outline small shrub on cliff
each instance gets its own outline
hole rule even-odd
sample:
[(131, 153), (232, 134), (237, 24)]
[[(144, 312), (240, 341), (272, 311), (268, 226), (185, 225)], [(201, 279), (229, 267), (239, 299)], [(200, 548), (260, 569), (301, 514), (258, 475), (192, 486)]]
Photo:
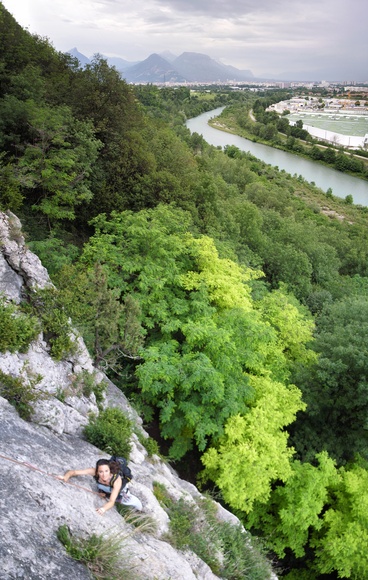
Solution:
[(268, 580), (271, 576), (271, 565), (265, 556), (262, 548), (257, 544), (255, 539), (245, 532), (241, 525), (235, 525), (218, 519), (216, 507), (213, 501), (207, 499), (203, 499), (195, 503), (186, 501), (182, 498), (177, 501), (172, 499), (163, 485), (158, 482), (153, 482), (154, 494), (163, 508), (167, 511), (170, 519), (170, 527), (167, 539), (176, 549), (190, 549), (209, 565), (214, 574), (228, 580)]
[[(94, 534), (86, 538), (77, 538), (72, 536), (66, 524), (64, 524), (57, 529), (57, 537), (64, 546), (68, 554), (74, 559), (85, 564), (95, 580), (126, 580), (126, 578), (133, 580), (136, 578), (132, 569), (133, 567), (129, 562), (129, 557), (126, 556), (126, 541), (130, 534), (128, 533), (116, 532), (111, 535), (98, 535)], [(123, 548), (125, 552), (125, 560), (123, 557)]]
[(40, 392), (35, 390), (35, 385), (40, 381), (42, 377), (38, 376), (27, 381), (21, 377), (17, 377), (7, 374), (0, 370), (0, 395), (9, 401), (17, 410), (21, 418), (26, 420), (30, 420), (33, 410), (33, 404), (43, 396)]
[(36, 339), (40, 329), (37, 319), (33, 316), (29, 316), (21, 311), (20, 307), (13, 304), (6, 303), (5, 300), (0, 298), (0, 352), (4, 352), (8, 351), (13, 352), (19, 351), (25, 353), (31, 341)]
[(97, 416), (92, 416), (89, 423), (84, 429), (84, 433), (88, 441), (100, 449), (107, 452), (112, 455), (119, 455), (129, 459), (131, 448), (130, 440), (133, 432), (133, 425), (129, 418), (119, 408), (107, 408)]
[(154, 455), (160, 455), (160, 451), (159, 446), (156, 440), (149, 436), (150, 437), (145, 437), (141, 431), (137, 429), (136, 434), (137, 436), (139, 441), (143, 446), (146, 450), (148, 455), (150, 458)]
[(63, 307), (58, 290), (52, 287), (48, 287), (43, 289), (39, 289), (30, 295), (31, 307), (34, 315), (38, 316), (41, 322), (44, 338), (50, 346), (50, 354), (54, 359), (59, 360), (75, 352), (77, 347), (73, 338), (70, 320)]
[(168, 509), (172, 506), (173, 502), (167, 491), (165, 486), (162, 483), (154, 481), (156, 482), (153, 482), (153, 491), (154, 495), (162, 507)]
[(190, 549), (209, 565), (214, 574), (220, 575), (221, 569), (221, 546), (220, 539), (217, 532), (211, 525), (200, 507), (193, 502), (185, 501), (182, 497), (179, 500), (172, 503), (169, 509), (170, 524), (169, 539), (170, 543), (175, 547), (179, 549)]
[(118, 501), (115, 505), (116, 511), (124, 518), (125, 522), (134, 528), (139, 532), (154, 535), (157, 533), (157, 521), (149, 515), (142, 512), (138, 512), (130, 507), (123, 504), (119, 504)]
[(73, 387), (77, 396), (81, 396), (82, 393), (85, 397), (89, 397), (93, 392), (96, 399), (97, 406), (101, 408), (106, 390), (108, 384), (104, 381), (97, 382), (96, 379), (95, 373), (90, 373), (86, 370), (84, 370), (77, 374), (73, 375), (72, 379)]

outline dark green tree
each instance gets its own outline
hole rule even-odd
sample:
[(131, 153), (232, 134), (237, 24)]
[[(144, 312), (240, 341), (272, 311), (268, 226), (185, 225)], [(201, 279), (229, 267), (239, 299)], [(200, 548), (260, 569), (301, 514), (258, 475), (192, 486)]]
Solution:
[(310, 460), (314, 452), (325, 449), (340, 462), (350, 461), (356, 452), (360, 452), (365, 456), (368, 449), (368, 437), (366, 427), (368, 416), (368, 329), (367, 325), (368, 315), (368, 302), (365, 296), (357, 297), (350, 297), (334, 303), (327, 303), (318, 320), (318, 328), (314, 347), (319, 356), (317, 363), (308, 369), (301, 370), (295, 378), (296, 382), (302, 390), (308, 409), (299, 416), (293, 428), (292, 440), (301, 457)]
[(33, 203), (32, 207), (46, 215), (50, 223), (56, 220), (68, 219), (72, 221), (75, 217), (75, 208), (82, 203), (90, 201), (92, 197), (88, 179), (97, 156), (101, 143), (95, 138), (93, 128), (89, 122), (78, 121), (73, 117), (69, 108), (65, 107), (50, 108), (36, 106), (30, 103), (31, 112), (30, 116), (32, 141), (27, 143), (23, 155), (18, 163), (20, 183), (24, 192), (30, 192)]

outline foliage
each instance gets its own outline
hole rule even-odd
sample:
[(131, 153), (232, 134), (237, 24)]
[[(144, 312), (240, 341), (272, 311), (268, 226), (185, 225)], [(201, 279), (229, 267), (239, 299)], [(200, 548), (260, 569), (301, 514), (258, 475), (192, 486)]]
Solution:
[(82, 370), (81, 372), (77, 374), (72, 377), (73, 391), (75, 391), (77, 395), (82, 393), (85, 397), (89, 397), (93, 393), (95, 396), (98, 407), (101, 408), (103, 403), (105, 399), (105, 395), (107, 384), (104, 380), (97, 382), (96, 378), (95, 373), (90, 373), (86, 370)]
[[(95, 221), (96, 233), (85, 247), (81, 262), (92, 265), (98, 256), (107, 273), (110, 287), (122, 295), (133, 294), (141, 309), (141, 321), (147, 335), (144, 347), (140, 352), (143, 360), (136, 372), (143, 401), (160, 408), (161, 435), (174, 441), (170, 451), (172, 456), (181, 457), (195, 442), (200, 450), (204, 450), (209, 438), (215, 438), (222, 433), (224, 423), (229, 416), (245, 411), (254, 394), (247, 375), (273, 372), (277, 376), (287, 377), (289, 363), (275, 331), (253, 306), (250, 282), (260, 276), (260, 272), (240, 266), (230, 259), (220, 257), (212, 240), (205, 236), (195, 237), (189, 231), (190, 221), (185, 213), (170, 207), (159, 206), (155, 209), (134, 214), (127, 212), (113, 215), (110, 221), (101, 216)], [(300, 343), (310, 337), (310, 330), (299, 334)], [(304, 350), (294, 356), (301, 358)], [(304, 325), (300, 315), (300, 329)]]
[(69, 104), (75, 116), (82, 121), (88, 118), (92, 123), (96, 137), (103, 145), (93, 170), (93, 178), (91, 187), (94, 197), (88, 209), (88, 214), (80, 213), (86, 221), (102, 212), (120, 211), (135, 206), (139, 193), (136, 186), (138, 180), (151, 170), (154, 160), (149, 150), (148, 142), (143, 137), (144, 122), (142, 114), (132, 91), (115, 68), (109, 67), (106, 60), (97, 55), (84, 69), (79, 69), (73, 78), (71, 91), (68, 96)]
[(303, 391), (305, 400), (308, 406), (306, 412), (300, 415), (292, 430), (292, 440), (302, 458), (308, 460), (313, 457), (313, 453), (325, 449), (340, 462), (351, 460), (356, 452), (366, 454), (368, 447), (366, 424), (368, 416), (367, 397), (368, 384), (366, 379), (368, 370), (368, 354), (367, 331), (368, 304), (365, 294), (361, 296), (350, 296), (342, 300), (326, 304), (317, 320), (317, 330), (314, 348), (320, 357), (310, 368), (301, 368), (294, 378)]
[(241, 525), (234, 525), (227, 522), (222, 522), (218, 526), (219, 530), (219, 534), (222, 541), (224, 555), (225, 557), (221, 573), (223, 578), (230, 580), (241, 580), (245, 579), (252, 580), (265, 580), (271, 577), (271, 567), (264, 544), (257, 538), (252, 536), (244, 530)]
[(135, 434), (137, 434), (139, 441), (147, 451), (148, 457), (153, 457), (153, 455), (160, 455), (160, 451), (159, 446), (156, 440), (149, 436), (145, 437), (141, 431), (139, 431)]
[(257, 306), (262, 314), (262, 319), (270, 323), (277, 333), (278, 341), (287, 361), (289, 369), (293, 368), (295, 363), (307, 368), (317, 359), (316, 355), (311, 349), (313, 342), (313, 332), (315, 328), (314, 321), (307, 310), (300, 305), (293, 295), (288, 294), (283, 284), (281, 284), (279, 289), (271, 292), (263, 296), (262, 300), (258, 301)]
[(40, 376), (33, 377), (27, 372), (27, 377), (21, 376), (16, 377), (0, 370), (0, 395), (9, 401), (17, 410), (21, 418), (26, 420), (30, 420), (33, 412), (33, 404), (44, 396), (43, 394), (35, 389), (36, 385), (43, 378)]
[(74, 559), (86, 565), (88, 569), (96, 580), (122, 580), (128, 577), (133, 579), (136, 578), (127, 550), (126, 544), (130, 534), (115, 530), (111, 532), (101, 535), (93, 534), (86, 538), (78, 537), (74, 537), (71, 533), (67, 525), (63, 524), (57, 529), (57, 537), (64, 546), (68, 554)]
[(339, 578), (365, 578), (368, 574), (368, 558), (365, 548), (368, 537), (368, 520), (367, 516), (368, 496), (367, 490), (368, 478), (368, 470), (356, 465), (350, 470), (340, 470), (342, 481), (336, 491), (336, 503), (329, 508), (323, 518), (323, 537), (316, 533), (311, 543), (316, 552), (316, 568), (324, 574), (337, 570)]
[(23, 155), (19, 163), (20, 175), (20, 180), (24, 189), (29, 189), (34, 191), (33, 197), (38, 200), (31, 206), (46, 215), (51, 221), (57, 219), (75, 219), (75, 206), (92, 199), (92, 193), (89, 188), (87, 179), (91, 172), (92, 167), (97, 157), (97, 153), (101, 143), (94, 138), (94, 132), (90, 122), (81, 122), (73, 118), (71, 111), (66, 107), (60, 107), (56, 108), (32, 106), (30, 116), (30, 129), (32, 141), (26, 145)]
[(88, 441), (100, 449), (107, 452), (112, 455), (124, 456), (128, 461), (131, 449), (132, 423), (130, 419), (119, 408), (108, 407), (97, 416), (91, 416), (89, 424), (84, 427), (84, 435)]
[(60, 299), (60, 294), (57, 289), (52, 286), (48, 286), (43, 289), (39, 288), (29, 294), (31, 311), (34, 315), (38, 316), (41, 322), (44, 339), (50, 344), (50, 353), (56, 360), (60, 360), (76, 351), (77, 347), (75, 338), (72, 332), (71, 322), (66, 312)]
[(138, 359), (138, 353), (145, 333), (141, 325), (141, 313), (139, 304), (133, 294), (126, 294), (122, 297), (117, 289), (109, 287), (106, 269), (97, 261), (91, 268), (76, 265), (64, 266), (55, 277), (64, 307), (82, 334), (89, 350), (94, 359), (96, 366), (119, 370), (119, 358)]
[(233, 416), (226, 422), (224, 435), (220, 439), (218, 445), (207, 450), (201, 458), (206, 468), (204, 475), (211, 478), (220, 489), (226, 502), (233, 508), (249, 513), (252, 509), (255, 501), (266, 502), (270, 496), (272, 483), (278, 481), (286, 482), (291, 475), (290, 459), (293, 454), (293, 449), (287, 447), (287, 433), (282, 429), (294, 420), (297, 411), (305, 407), (301, 401), (301, 392), (292, 385), (288, 387), (264, 377), (252, 377), (251, 382), (255, 391), (255, 399), (247, 414)]
[(217, 510), (212, 500), (206, 499), (196, 502), (181, 498), (177, 501), (172, 500), (162, 484), (154, 482), (154, 492), (161, 504), (168, 513), (170, 520), (170, 526), (168, 539), (172, 545), (178, 549), (191, 549), (210, 566), (211, 570), (218, 576), (231, 580), (265, 580), (271, 577), (271, 567), (265, 556), (264, 551), (257, 543), (241, 526), (219, 520), (217, 516)]
[(16, 175), (14, 166), (10, 163), (3, 162), (3, 158), (5, 157), (5, 153), (3, 151), (0, 155), (0, 189), (1, 193), (0, 204), (0, 208), (3, 212), (8, 209), (12, 211), (16, 211), (21, 207), (23, 200), (23, 196), (20, 190), (20, 185)]
[(71, 265), (74, 260), (79, 256), (79, 249), (73, 244), (65, 242), (52, 233), (51, 233), (47, 239), (32, 241), (29, 244), (30, 250), (38, 255), (43, 265), (47, 270), (51, 278), (52, 278), (65, 266)]
[(284, 486), (280, 486), (275, 489), (267, 506), (258, 505), (249, 517), (249, 523), (257, 528), (262, 527), (269, 546), (274, 550), (279, 557), (284, 556), (287, 548), (291, 549), (300, 562), (304, 560), (311, 574), (316, 575), (337, 572), (339, 578), (365, 578), (368, 572), (368, 560), (364, 546), (367, 539), (367, 503), (368, 499), (367, 488), (368, 476), (367, 465), (359, 465), (359, 461), (346, 468), (337, 468), (325, 451), (317, 455), (318, 465), (296, 462), (292, 465), (293, 473)]
[(157, 522), (154, 518), (147, 514), (142, 512), (137, 512), (137, 510), (131, 508), (123, 504), (116, 502), (115, 507), (117, 511), (124, 519), (126, 523), (136, 529), (140, 533), (150, 534), (155, 535), (157, 531)]
[(166, 508), (170, 508), (173, 502), (164, 484), (161, 483), (157, 481), (153, 481), (153, 491), (154, 495), (162, 507)]
[(25, 352), (32, 341), (35, 340), (40, 331), (39, 324), (37, 318), (22, 311), (22, 307), (7, 302), (0, 297), (0, 352), (5, 352), (7, 351), (14, 352), (18, 351)]

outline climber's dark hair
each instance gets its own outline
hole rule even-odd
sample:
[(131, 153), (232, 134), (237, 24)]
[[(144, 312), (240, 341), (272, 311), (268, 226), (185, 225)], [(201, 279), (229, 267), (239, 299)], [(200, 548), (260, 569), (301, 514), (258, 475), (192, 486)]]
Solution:
[(98, 477), (98, 469), (101, 465), (105, 465), (109, 466), (112, 475), (117, 474), (119, 474), (120, 467), (118, 463), (115, 461), (111, 461), (107, 459), (101, 459), (96, 462), (95, 475), (96, 476), (94, 476), (97, 481)]

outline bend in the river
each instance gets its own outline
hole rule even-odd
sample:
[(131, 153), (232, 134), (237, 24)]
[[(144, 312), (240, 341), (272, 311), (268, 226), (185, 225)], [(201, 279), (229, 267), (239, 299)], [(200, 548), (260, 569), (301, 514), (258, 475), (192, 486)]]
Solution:
[(187, 121), (186, 125), (192, 133), (197, 132), (211, 145), (224, 147), (228, 145), (234, 145), (243, 151), (247, 151), (259, 159), (269, 164), (285, 170), (292, 175), (301, 175), (306, 181), (311, 182), (326, 192), (330, 187), (333, 194), (343, 199), (348, 195), (352, 195), (355, 204), (368, 206), (368, 182), (364, 180), (348, 175), (318, 163), (272, 147), (251, 141), (242, 137), (216, 129), (208, 125), (209, 119), (218, 116), (225, 107), (221, 107), (207, 112)]

